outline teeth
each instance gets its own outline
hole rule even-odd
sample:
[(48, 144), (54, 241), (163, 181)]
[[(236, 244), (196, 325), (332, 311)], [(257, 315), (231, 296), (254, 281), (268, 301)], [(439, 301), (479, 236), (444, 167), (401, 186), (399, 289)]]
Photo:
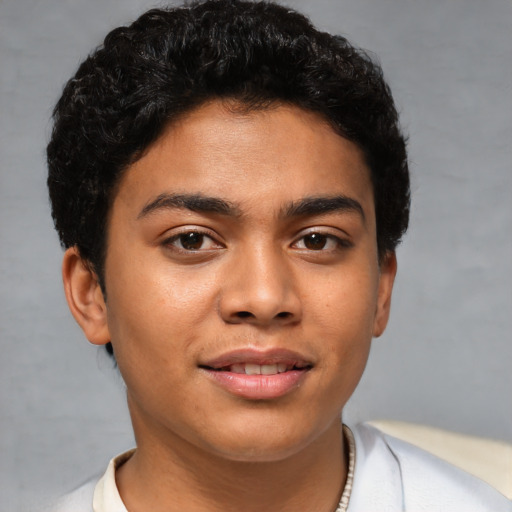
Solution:
[(261, 368), (261, 374), (264, 375), (274, 375), (278, 373), (277, 365), (275, 364), (273, 365), (262, 365)]
[(245, 367), (245, 373), (248, 375), (257, 375), (262, 373), (261, 368), (262, 370), (262, 366), (255, 364), (246, 364)]
[(237, 363), (225, 368), (225, 370), (238, 374), (257, 375), (275, 375), (279, 373), (283, 373), (293, 369), (293, 365), (289, 365), (282, 363), (262, 365), (247, 363)]
[(239, 374), (244, 374), (246, 373), (245, 366), (244, 364), (233, 364), (229, 369), (231, 372)]

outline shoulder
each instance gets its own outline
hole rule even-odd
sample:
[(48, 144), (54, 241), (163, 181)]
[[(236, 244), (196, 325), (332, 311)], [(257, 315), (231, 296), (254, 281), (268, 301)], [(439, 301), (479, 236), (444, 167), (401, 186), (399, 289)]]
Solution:
[(46, 510), (46, 512), (93, 512), (93, 507), (92, 507), (94, 491), (97, 483), (100, 477), (91, 478), (91, 479), (73, 491), (61, 497), (56, 503)]
[(90, 479), (78, 488), (59, 499), (57, 503), (44, 512), (127, 512), (118, 491), (115, 479), (115, 473), (116, 469), (130, 458), (136, 450), (132, 449), (114, 458), (110, 461), (104, 474)]
[[(353, 429), (356, 446), (356, 465), (354, 477), (353, 499), (355, 503), (361, 502), (362, 507), (354, 508), (354, 512), (361, 510), (371, 510), (372, 505), (378, 506), (378, 510), (405, 510), (415, 512), (425, 511), (504, 512), (512, 512), (512, 502), (486, 483), (425, 451), (415, 446), (388, 435), (369, 425), (361, 424)], [(389, 504), (387, 509), (380, 508), (377, 504), (382, 503), (383, 495)]]

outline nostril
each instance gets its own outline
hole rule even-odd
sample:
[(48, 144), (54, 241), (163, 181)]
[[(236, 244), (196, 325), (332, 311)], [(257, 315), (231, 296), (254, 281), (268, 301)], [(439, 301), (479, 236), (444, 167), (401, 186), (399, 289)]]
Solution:
[[(260, 316), (250, 311), (242, 310), (244, 311), (239, 311), (235, 313), (232, 319), (236, 318), (239, 320), (247, 320), (251, 321), (256, 320), (262, 320), (266, 317)], [(272, 318), (275, 320), (280, 320), (278, 319), (287, 320), (293, 318), (294, 314), (290, 312), (286, 311), (281, 311), (270, 318), (269, 316), (268, 321)]]

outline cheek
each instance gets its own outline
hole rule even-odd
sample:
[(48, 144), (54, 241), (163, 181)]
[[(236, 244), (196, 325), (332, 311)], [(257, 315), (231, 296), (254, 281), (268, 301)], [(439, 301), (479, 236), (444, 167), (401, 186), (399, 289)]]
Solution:
[(378, 280), (374, 273), (369, 270), (356, 277), (353, 273), (349, 273), (331, 282), (328, 286), (322, 287), (323, 293), (319, 293), (312, 303), (315, 313), (312, 319), (314, 323), (314, 329), (321, 338), (324, 349), (327, 354), (325, 361), (326, 367), (335, 372), (345, 384), (352, 380), (355, 387), (364, 369), (369, 353), (372, 337), (377, 300)]
[(177, 271), (169, 265), (154, 264), (148, 261), (125, 268), (119, 267), (115, 273), (111, 273), (107, 291), (107, 306), (108, 322), (113, 344), (118, 359), (128, 346), (136, 358), (161, 357), (165, 358), (169, 352), (186, 349), (195, 333), (199, 332), (199, 326), (204, 323), (214, 307), (217, 286), (214, 279), (203, 279), (196, 273), (189, 271)]
[(378, 275), (368, 267), (361, 272), (343, 272), (319, 286), (315, 294), (311, 298), (312, 306), (316, 312), (316, 316), (327, 331), (333, 335), (337, 332), (341, 335), (359, 336), (363, 338), (370, 337), (373, 330), (373, 322), (377, 306), (378, 290)]

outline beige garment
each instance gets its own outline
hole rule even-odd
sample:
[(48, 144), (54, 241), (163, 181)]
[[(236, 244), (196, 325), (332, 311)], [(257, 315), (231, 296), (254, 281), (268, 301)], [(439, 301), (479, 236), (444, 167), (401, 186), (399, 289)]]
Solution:
[(424, 425), (405, 422), (380, 420), (369, 423), (388, 434), (417, 446), (458, 467), (470, 473), (493, 486), (507, 497), (512, 499), (512, 445), (505, 442), (462, 434)]
[[(346, 512), (512, 512), (512, 502), (486, 483), (425, 451), (404, 441), (388, 435), (367, 424), (360, 424), (351, 429), (355, 440), (355, 464), (351, 494)], [(51, 512), (127, 512), (119, 494), (115, 480), (115, 468), (132, 456), (133, 451), (115, 458), (110, 463), (104, 476), (99, 480), (93, 479), (63, 498), (57, 506), (50, 508)]]
[(93, 512), (128, 512), (121, 498), (116, 484), (115, 477), (116, 469), (126, 462), (134, 454), (135, 448), (114, 458), (110, 462), (105, 473), (97, 483), (94, 491), (93, 500)]

